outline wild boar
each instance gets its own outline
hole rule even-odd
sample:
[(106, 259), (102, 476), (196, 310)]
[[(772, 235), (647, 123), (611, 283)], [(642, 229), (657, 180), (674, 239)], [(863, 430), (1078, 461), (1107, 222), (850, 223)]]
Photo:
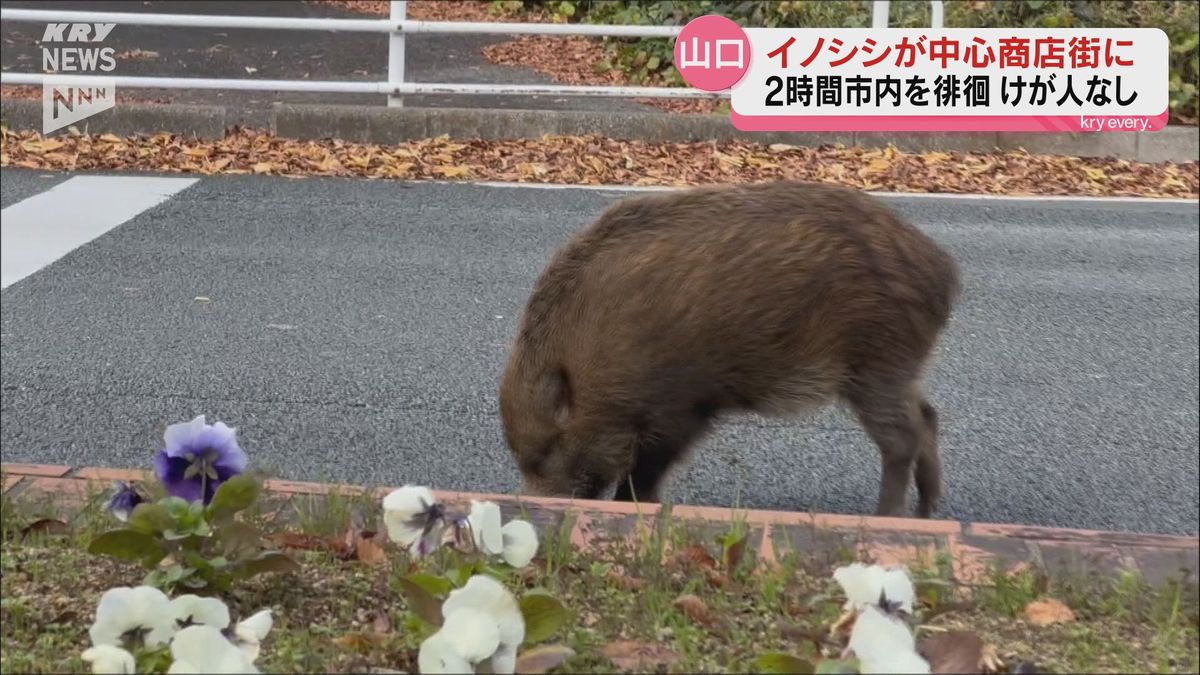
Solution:
[(596, 499), (616, 482), (615, 499), (657, 502), (664, 476), (724, 414), (798, 415), (829, 403), (846, 403), (881, 452), (882, 474), (876, 514), (903, 516), (911, 472), (919, 494), (918, 516), (930, 517), (943, 491), (937, 415), (921, 384), (933, 348), (961, 291), (956, 261), (932, 240), (868, 194), (848, 187), (784, 181), (763, 184), (709, 187), (632, 197), (615, 203), (555, 254), (533, 287), (501, 380), (499, 396), (504, 437), (521, 473), (525, 494)]

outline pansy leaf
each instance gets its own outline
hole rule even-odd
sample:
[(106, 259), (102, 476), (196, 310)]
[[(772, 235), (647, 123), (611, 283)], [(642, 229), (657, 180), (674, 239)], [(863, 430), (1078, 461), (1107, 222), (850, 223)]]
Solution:
[(822, 659), (815, 665), (815, 673), (819, 674), (838, 675), (848, 675), (857, 674), (859, 671), (856, 659), (839, 660), (837, 659)]
[(246, 523), (232, 521), (219, 526), (216, 532), (221, 544), (224, 555), (233, 559), (240, 559), (253, 555), (258, 552), (260, 537), (259, 531)]
[(167, 554), (159, 541), (150, 534), (131, 529), (119, 529), (106, 532), (98, 536), (91, 541), (88, 548), (89, 553), (100, 555), (107, 555), (126, 560), (138, 561), (148, 567), (152, 567), (162, 560)]
[(261, 487), (255, 478), (247, 474), (241, 474), (232, 477), (220, 485), (215, 492), (212, 501), (207, 508), (209, 516), (216, 520), (230, 518), (234, 514), (247, 508), (254, 504), (260, 493)]
[(783, 652), (773, 652), (760, 655), (755, 661), (755, 668), (757, 672), (775, 674), (811, 674), (815, 672), (814, 665), (810, 662)]
[(187, 518), (190, 505), (188, 501), (178, 497), (172, 496), (162, 498), (158, 503), (175, 519), (179, 520)]
[(210, 584), (204, 579), (193, 575), (185, 578), (179, 583), (184, 587), (195, 590), (204, 588)]
[(211, 574), (212, 570), (211, 564), (201, 555), (193, 551), (184, 551), (182, 554), (184, 561), (198, 573), (207, 576)]
[(440, 627), (444, 621), (439, 601), (428, 591), (420, 585), (406, 578), (398, 578), (397, 582), (406, 598), (410, 609), (419, 617), (426, 622), (436, 627)]
[(439, 597), (447, 595), (453, 586), (448, 579), (427, 573), (415, 573), (405, 577), (411, 582), (435, 597)]
[(129, 517), (128, 524), (129, 528), (152, 535), (161, 533), (174, 528), (176, 524), (175, 519), (163, 505), (155, 503), (142, 503), (135, 507)]
[(535, 643), (543, 641), (553, 635), (569, 617), (569, 613), (559, 600), (544, 590), (535, 589), (526, 593), (520, 600), (520, 609), (526, 625), (526, 640), (530, 643)]
[(168, 648), (164, 646), (157, 649), (149, 649), (145, 648), (137, 650), (135, 657), (136, 659), (136, 672), (143, 673), (149, 673), (166, 672), (172, 662), (171, 654)]
[(163, 538), (169, 541), (177, 541), (191, 536), (190, 531), (182, 531), (174, 529), (168, 529), (162, 533)]

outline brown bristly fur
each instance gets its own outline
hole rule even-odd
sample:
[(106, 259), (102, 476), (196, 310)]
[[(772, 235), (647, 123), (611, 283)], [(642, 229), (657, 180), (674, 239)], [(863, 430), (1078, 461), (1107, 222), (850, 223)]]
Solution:
[(718, 186), (633, 197), (616, 203), (557, 252), (534, 286), (501, 383), (500, 400), (505, 437), (530, 493), (595, 498), (617, 482), (617, 499), (657, 500), (663, 477), (724, 412), (793, 415), (838, 400), (848, 404), (880, 450), (883, 469), (877, 514), (902, 516), (910, 473), (915, 475), (921, 517), (931, 516), (942, 491), (936, 414), (921, 385), (924, 368), (960, 292), (958, 266), (935, 242), (864, 192), (839, 186), (783, 181), (765, 184)]

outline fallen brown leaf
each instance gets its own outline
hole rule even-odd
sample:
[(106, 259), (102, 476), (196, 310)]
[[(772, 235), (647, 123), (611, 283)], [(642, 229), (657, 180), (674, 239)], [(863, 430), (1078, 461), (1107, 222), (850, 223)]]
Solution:
[(785, 623), (780, 628), (781, 634), (787, 639), (798, 642), (809, 642), (819, 649), (823, 646), (836, 644), (828, 638), (824, 632), (789, 623)]
[(519, 655), (517, 659), (515, 672), (525, 674), (539, 674), (544, 673), (558, 666), (575, 654), (574, 650), (564, 645), (545, 645), (532, 648)]
[(609, 572), (606, 576), (609, 582), (618, 588), (624, 591), (636, 591), (641, 590), (646, 587), (647, 581), (643, 579), (632, 577), (614, 570)]
[(55, 624), (69, 624), (79, 619), (79, 612), (72, 609), (68, 609), (55, 616), (50, 623)]
[(700, 544), (691, 544), (669, 558), (669, 566), (678, 567), (683, 567), (696, 566), (709, 569), (715, 569), (717, 563), (715, 558)]
[(1059, 600), (1051, 598), (1030, 602), (1025, 608), (1024, 614), (1026, 619), (1031, 623), (1038, 626), (1046, 626), (1054, 624), (1075, 622), (1075, 616), (1072, 610)]
[(471, 167), (463, 165), (441, 165), (432, 167), (432, 171), (439, 174), (444, 177), (449, 178), (455, 178), (467, 176), (471, 171)]
[(333, 639), (334, 644), (345, 649), (366, 653), (376, 650), (390, 639), (388, 635), (368, 632), (353, 632)]
[(372, 622), (372, 630), (375, 634), (382, 635), (390, 633), (392, 629), (390, 618), (386, 610), (383, 610), (378, 612)]
[(53, 536), (67, 535), (71, 530), (67, 522), (59, 519), (49, 518), (45, 518), (34, 521), (21, 529), (22, 537), (26, 537), (33, 534), (41, 534)]
[(929, 662), (932, 673), (978, 673), (985, 672), (984, 655), (985, 645), (982, 639), (974, 633), (966, 631), (950, 631), (922, 638), (917, 645), (917, 652)]
[(385, 551), (375, 539), (375, 532), (363, 532), (358, 538), (355, 545), (355, 554), (358, 560), (368, 565), (379, 565), (386, 564), (387, 560), (387, 555)]
[(314, 551), (329, 550), (331, 546), (328, 539), (307, 534), (291, 532), (279, 532), (268, 535), (267, 539), (275, 546), (282, 549), (309, 550)]
[(663, 666), (670, 666), (677, 663), (681, 657), (664, 643), (645, 643), (633, 641), (621, 641), (612, 643), (600, 649), (598, 654), (609, 660), (621, 670), (637, 672), (648, 672)]
[(716, 626), (717, 622), (716, 618), (706, 603), (700, 598), (693, 594), (685, 594), (677, 598), (674, 603), (675, 606), (683, 611), (691, 620), (706, 627), (712, 627)]

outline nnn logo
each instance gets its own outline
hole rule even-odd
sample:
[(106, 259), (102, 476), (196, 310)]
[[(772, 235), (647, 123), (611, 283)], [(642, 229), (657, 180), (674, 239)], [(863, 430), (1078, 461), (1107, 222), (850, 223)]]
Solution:
[(89, 74), (111, 72), (115, 67), (114, 49), (99, 45), (113, 30), (116, 24), (79, 24), (53, 23), (47, 25), (41, 42), (43, 69), (47, 75), (43, 83), (43, 133), (50, 133), (115, 106), (115, 79), (110, 77), (97, 77)]
[(43, 82), (43, 133), (48, 134), (115, 106), (115, 78), (93, 77), (47, 76)]

